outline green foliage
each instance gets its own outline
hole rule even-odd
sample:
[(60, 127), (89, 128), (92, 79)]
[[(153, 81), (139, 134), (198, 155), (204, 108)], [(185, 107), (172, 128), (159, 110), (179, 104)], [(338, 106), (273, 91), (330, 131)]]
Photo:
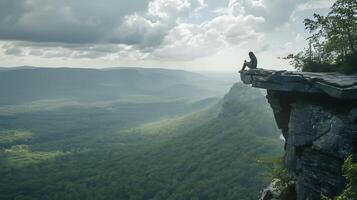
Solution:
[(280, 190), (280, 191), (287, 187), (290, 183), (294, 181), (294, 179), (288, 172), (286, 168), (283, 164), (283, 159), (280, 157), (277, 158), (269, 160), (263, 160), (257, 161), (260, 163), (269, 168), (268, 173), (268, 175), (267, 173), (269, 179), (277, 179), (276, 184), (275, 184), (278, 190)]
[(23, 113), (15, 108), (16, 112), (12, 114), (0, 115), (0, 129), (5, 130), (27, 130), (31, 133), (31, 140), (25, 141), (17, 140), (16, 145), (10, 144), (1, 151), (0, 160), (0, 199), (66, 199), (70, 200), (85, 199), (108, 200), (112, 199), (127, 200), (136, 200), (213, 199), (239, 199), (244, 200), (257, 199), (259, 192), (268, 182), (261, 175), (267, 170), (254, 161), (258, 158), (267, 158), (281, 154), (282, 146), (272, 113), (264, 97), (259, 91), (237, 84), (220, 103), (188, 104), (177, 101), (145, 103), (121, 103), (102, 106), (73, 106), (42, 111), (27, 111)]
[(34, 152), (26, 145), (15, 145), (17, 146), (12, 146), (11, 148), (0, 151), (0, 156), (2, 157), (2, 161), (1, 163), (6, 165), (6, 167), (14, 167), (19, 168), (41, 162), (64, 155), (65, 153), (59, 151), (53, 152)]
[(17, 143), (24, 143), (28, 141), (32, 137), (32, 133), (27, 131), (13, 130), (2, 130), (4, 131), (0, 131), (0, 148), (3, 147), (15, 145)]
[(283, 200), (292, 200), (296, 199), (295, 184), (295, 177), (289, 173), (287, 169), (284, 165), (283, 163), (283, 159), (279, 156), (278, 158), (266, 160), (260, 160), (257, 162), (268, 168), (267, 175), (267, 176), (269, 180), (273, 180), (275, 189), (281, 192), (281, 194), (280, 198)]
[(309, 43), (309, 47), (302, 52), (295, 55), (289, 55), (284, 59), (292, 59), (291, 63), (295, 68), (303, 71), (316, 72), (323, 72), (338, 71), (344, 73), (357, 73), (357, 4), (355, 0), (337, 0), (333, 5), (330, 12), (326, 17), (318, 14), (314, 14), (314, 19), (305, 19), (304, 21), (306, 29), (313, 34), (308, 39)]
[(349, 156), (345, 161), (343, 167), (343, 173), (346, 178), (347, 183), (345, 188), (341, 195), (338, 196), (333, 198), (329, 198), (325, 196), (322, 197), (322, 200), (350, 200), (357, 199), (357, 164), (355, 163), (353, 163), (352, 156)]

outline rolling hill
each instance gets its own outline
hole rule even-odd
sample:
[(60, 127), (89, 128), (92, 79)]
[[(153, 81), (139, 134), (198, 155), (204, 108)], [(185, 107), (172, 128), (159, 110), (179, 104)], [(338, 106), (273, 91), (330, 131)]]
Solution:
[(20, 67), (19, 68), (0, 70), (0, 89), (1, 93), (0, 100), (0, 104), (15, 104), (47, 99), (64, 99), (75, 100), (84, 102), (103, 101), (117, 100), (131, 96), (141, 96), (165, 98), (171, 98), (202, 99), (223, 94), (227, 89), (227, 84), (222, 86), (218, 85), (218, 80), (211, 79), (196, 73), (179, 70), (169, 70), (149, 68), (116, 68), (99, 70), (99, 69), (52, 68), (42, 68)]

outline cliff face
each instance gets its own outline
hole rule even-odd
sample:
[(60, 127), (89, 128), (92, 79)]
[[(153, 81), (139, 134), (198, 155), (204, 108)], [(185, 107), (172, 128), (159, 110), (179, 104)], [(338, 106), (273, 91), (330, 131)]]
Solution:
[(351, 154), (356, 158), (357, 152), (357, 76), (349, 76), (325, 74), (279, 72), (263, 70), (254, 70), (241, 72), (242, 81), (255, 87), (267, 89), (267, 98), (274, 112), (274, 115), (278, 126), (282, 131), (286, 141), (284, 161), (286, 166), (296, 177), (296, 185), (295, 189), (299, 200), (312, 199), (321, 199), (321, 193), (331, 197), (340, 194), (344, 187), (345, 181), (341, 171), (342, 165), (345, 158)]
[(298, 199), (320, 199), (321, 193), (331, 196), (336, 196), (341, 192), (344, 186), (344, 179), (341, 173), (342, 164), (345, 158), (351, 154), (357, 155), (357, 108), (355, 102), (338, 100), (325, 96), (306, 95), (297, 93), (280, 92), (269, 90), (267, 97), (274, 111), (275, 117), (279, 126), (283, 131), (286, 140), (285, 151), (285, 164), (288, 169), (295, 173), (297, 179), (296, 186), (296, 191), (298, 195)]

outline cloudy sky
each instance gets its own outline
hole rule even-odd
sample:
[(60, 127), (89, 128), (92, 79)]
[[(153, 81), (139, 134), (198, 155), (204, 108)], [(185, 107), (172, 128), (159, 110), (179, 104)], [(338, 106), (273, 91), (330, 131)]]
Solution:
[(315, 12), (325, 14), (333, 1), (331, 0), (0, 0), (0, 66), (5, 67), (26, 65), (48, 67), (94, 67), (98, 68), (122, 66), (176, 68), (188, 70), (218, 70), (231, 71), (240, 68), (244, 59), (248, 59), (247, 52), (255, 51), (259, 61), (259, 67), (277, 69), (284, 69), (289, 68), (287, 62), (277, 58), (304, 49), (306, 34), (302, 22), (304, 18), (309, 17)]

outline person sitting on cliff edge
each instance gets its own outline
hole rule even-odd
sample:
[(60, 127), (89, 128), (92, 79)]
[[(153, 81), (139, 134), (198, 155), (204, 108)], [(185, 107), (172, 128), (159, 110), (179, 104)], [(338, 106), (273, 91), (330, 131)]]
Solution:
[(249, 52), (250, 62), (248, 62), (245, 60), (242, 68), (241, 71), (244, 71), (247, 66), (250, 69), (256, 69), (257, 67), (257, 59), (253, 52)]

